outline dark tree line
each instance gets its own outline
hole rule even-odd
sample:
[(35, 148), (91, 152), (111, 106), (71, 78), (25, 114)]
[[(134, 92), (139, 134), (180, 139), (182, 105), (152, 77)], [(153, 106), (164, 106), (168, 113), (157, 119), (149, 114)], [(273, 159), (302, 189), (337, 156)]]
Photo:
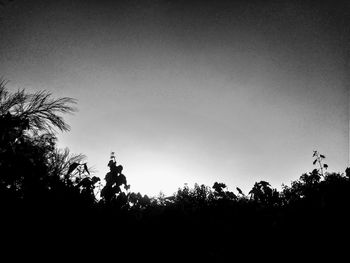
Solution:
[[(341, 248), (340, 238), (347, 240), (349, 231), (350, 183), (350, 167), (343, 174), (327, 172), (328, 165), (324, 163), (325, 156), (315, 151), (313, 155), (316, 168), (311, 172), (303, 174), (289, 186), (283, 185), (280, 192), (265, 181), (256, 182), (246, 195), (238, 186), (235, 191), (229, 191), (225, 184), (217, 182), (211, 187), (196, 184), (191, 189), (187, 184), (171, 196), (160, 195), (152, 198), (130, 190), (122, 165), (117, 163), (113, 152), (108, 163), (109, 170), (102, 181), (91, 173), (84, 156), (71, 154), (68, 149), (61, 150), (56, 147), (56, 131), (69, 131), (69, 127), (60, 114), (73, 113), (75, 100), (68, 98), (53, 99), (49, 92), (39, 92), (29, 95), (22, 89), (11, 94), (5, 87), (6, 82), (0, 81), (0, 203), (2, 226), (7, 231), (5, 236), (18, 242), (25, 240), (35, 235), (41, 238), (38, 244), (47, 248), (47, 244), (56, 244), (60, 238), (70, 241), (72, 247), (86, 251), (85, 242), (93, 243), (93, 247), (102, 246), (103, 250), (118, 251), (119, 255), (127, 255), (157, 257), (169, 255), (180, 260), (186, 257), (195, 260), (210, 259), (216, 261), (231, 259), (233, 253), (239, 254), (245, 248), (264, 253), (284, 250), (288, 251), (305, 250), (312, 253), (314, 248), (321, 246), (329, 249), (335, 244)], [(50, 247), (51, 252), (62, 249), (59, 245)]]

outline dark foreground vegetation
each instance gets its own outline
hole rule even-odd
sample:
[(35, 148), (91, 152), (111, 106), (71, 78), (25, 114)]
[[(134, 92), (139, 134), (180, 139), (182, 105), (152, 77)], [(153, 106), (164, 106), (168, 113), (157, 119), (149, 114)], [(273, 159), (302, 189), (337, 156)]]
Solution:
[(39, 257), (48, 252), (46, 259), (50, 262), (62, 256), (74, 255), (78, 258), (107, 257), (112, 261), (139, 259), (170, 261), (174, 260), (213, 261), (234, 260), (239, 254), (247, 259), (258, 258), (271, 261), (283, 252), (283, 258), (276, 258), (283, 261), (302, 252), (321, 256), (327, 253), (335, 255), (346, 254), (349, 241), (350, 169), (341, 174), (327, 172), (327, 166), (324, 162), (325, 156), (315, 151), (313, 155), (315, 169), (278, 191), (265, 181), (256, 182), (249, 193), (244, 193), (238, 188), (233, 192), (227, 190), (225, 183), (216, 183), (211, 187), (197, 184), (192, 188), (185, 186), (169, 197), (160, 195), (154, 198), (132, 192), (123, 173), (123, 168), (112, 154), (108, 163), (109, 171), (102, 182), (98, 177), (91, 175), (84, 156), (70, 154), (68, 150), (56, 149), (56, 131), (68, 131), (69, 127), (59, 114), (74, 112), (74, 100), (68, 98), (52, 99), (48, 92), (29, 94), (22, 90), (10, 94), (5, 87), (5, 82), (0, 83), (0, 192), (1, 236), (6, 245), (2, 245), (2, 252), (9, 255), (14, 259), (21, 255)]

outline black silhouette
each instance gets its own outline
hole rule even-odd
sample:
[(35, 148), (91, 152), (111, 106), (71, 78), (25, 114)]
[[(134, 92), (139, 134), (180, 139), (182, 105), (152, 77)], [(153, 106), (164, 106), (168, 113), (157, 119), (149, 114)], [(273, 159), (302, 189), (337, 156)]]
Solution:
[(115, 159), (115, 157), (112, 152), (112, 154), (108, 165), (111, 171), (106, 174), (105, 179), (106, 183), (104, 187), (101, 192), (101, 196), (105, 202), (110, 202), (118, 200), (118, 197), (120, 201), (122, 197), (124, 199), (124, 195), (121, 191), (120, 187), (124, 184), (124, 189), (128, 190), (129, 186), (127, 184), (126, 178), (122, 172), (123, 168), (122, 165), (117, 165), (117, 163)]
[[(195, 184), (193, 188), (186, 185), (171, 196), (150, 197), (131, 191), (124, 174), (122, 165), (118, 164), (113, 152), (108, 163), (109, 170), (103, 183), (88, 167), (83, 155), (71, 155), (67, 149), (61, 150), (56, 148), (55, 128), (65, 132), (70, 128), (57, 113), (71, 113), (75, 109), (70, 106), (75, 101), (69, 98), (51, 99), (51, 94), (44, 92), (30, 94), (20, 91), (10, 94), (2, 81), (0, 85), (0, 195), (1, 225), (4, 230), (3, 237), (8, 240), (15, 240), (17, 250), (20, 243), (31, 244), (29, 237), (36, 236), (40, 243), (31, 243), (54, 253), (60, 251), (79, 251), (88, 257), (88, 250), (116, 252), (119, 256), (147, 258), (163, 257), (165, 261), (170, 256), (176, 260), (188, 259), (197, 261), (206, 260), (219, 261), (232, 259), (232, 253), (244, 256), (243, 250), (247, 248), (261, 259), (267, 259), (271, 253), (282, 252), (296, 254), (300, 250), (313, 256), (318, 253), (316, 249), (321, 246), (329, 252), (345, 252), (342, 247), (348, 244), (350, 195), (350, 168), (345, 169), (345, 174), (326, 172), (325, 156), (314, 151), (314, 164), (319, 168), (302, 175), (289, 186), (283, 185), (280, 192), (265, 181), (256, 182), (247, 196), (237, 187), (238, 195), (230, 191), (224, 183), (215, 182), (212, 187)], [(59, 242), (63, 238), (65, 243)]]

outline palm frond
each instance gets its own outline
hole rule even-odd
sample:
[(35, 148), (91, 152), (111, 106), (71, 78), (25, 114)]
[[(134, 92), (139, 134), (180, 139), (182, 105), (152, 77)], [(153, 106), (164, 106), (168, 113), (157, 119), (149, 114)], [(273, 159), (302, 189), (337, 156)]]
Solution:
[(61, 114), (70, 114), (76, 111), (76, 108), (72, 106), (76, 104), (76, 100), (69, 97), (65, 97), (56, 99), (52, 98), (52, 94), (47, 91), (40, 91), (33, 94), (28, 94), (22, 89), (11, 94), (5, 87), (7, 83), (4, 79), (0, 79), (0, 115), (6, 114), (8, 112), (21, 118), (27, 119), (29, 122), (29, 130), (35, 133), (41, 132), (48, 133), (54, 133), (57, 129), (61, 131), (69, 131), (70, 127), (64, 120)]

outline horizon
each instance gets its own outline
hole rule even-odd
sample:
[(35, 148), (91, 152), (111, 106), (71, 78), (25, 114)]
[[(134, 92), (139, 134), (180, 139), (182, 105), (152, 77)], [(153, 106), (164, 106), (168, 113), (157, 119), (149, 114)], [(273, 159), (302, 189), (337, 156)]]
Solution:
[(256, 181), (265, 180), (278, 189), (314, 169), (312, 155), (314, 149), (325, 155), (329, 171), (342, 173), (349, 164), (349, 125), (348, 55), (349, 25), (346, 19), (347, 1), (315, 3), (311, 1), (294, 1), (257, 3), (253, 1), (206, 1), (201, 2), (141, 1), (130, 2), (62, 1), (11, 2), (3, 7), (0, 24), (0, 58), (0, 75), (6, 79), (11, 90), (19, 88), (31, 92), (47, 90), (55, 97), (71, 97), (78, 100), (78, 112), (63, 117), (71, 127), (71, 132), (58, 134), (58, 147), (69, 147), (71, 152), (85, 154), (89, 166), (95, 167), (98, 176), (103, 178), (108, 171), (107, 163), (111, 152), (115, 152), (117, 162), (124, 166), (124, 172), (132, 191), (156, 197), (161, 190), (165, 195), (171, 195), (186, 184), (192, 186), (196, 183), (212, 186), (214, 182), (224, 182), (232, 192), (237, 186), (247, 194)]

